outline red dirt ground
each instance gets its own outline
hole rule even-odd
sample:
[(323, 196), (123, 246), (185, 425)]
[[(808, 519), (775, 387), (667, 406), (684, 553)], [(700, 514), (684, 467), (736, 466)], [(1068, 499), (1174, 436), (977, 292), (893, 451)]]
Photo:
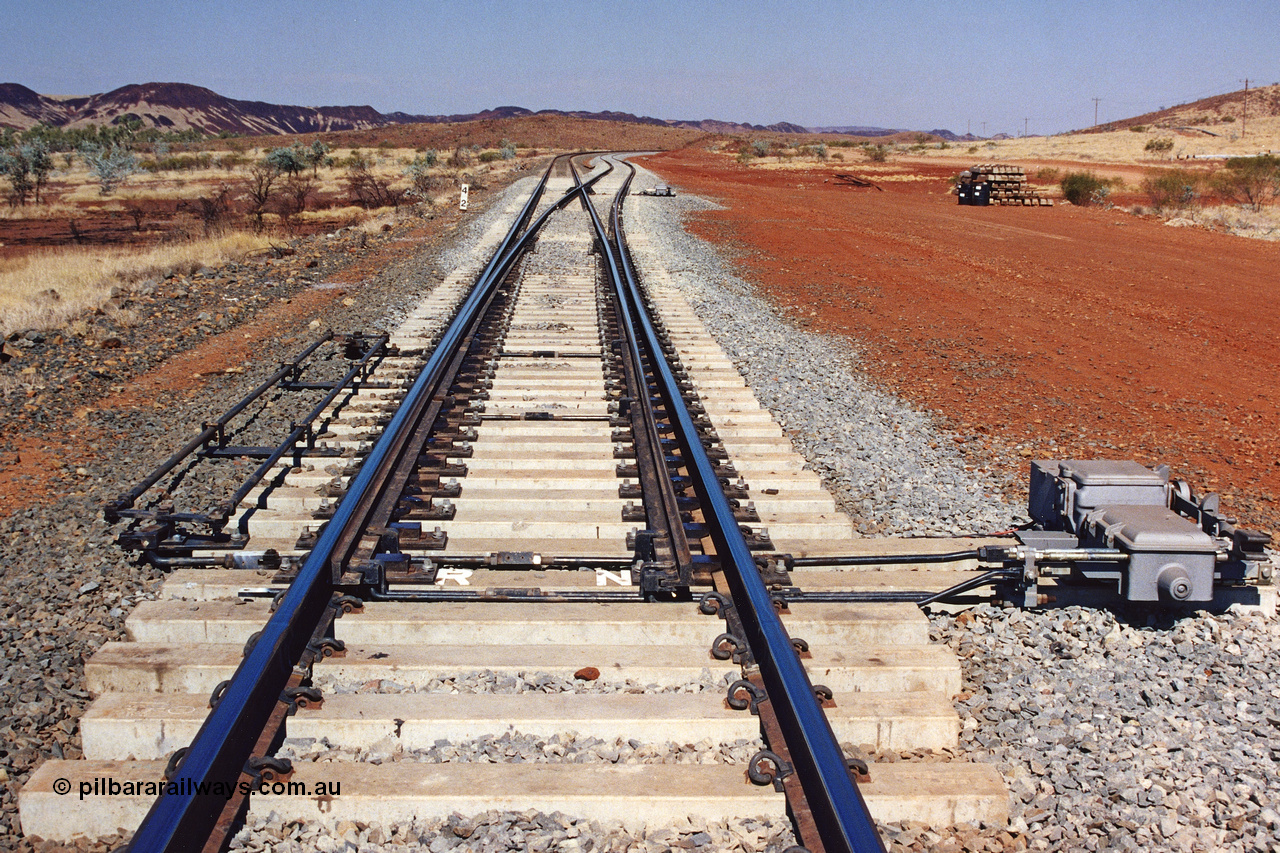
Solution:
[[(86, 458), (103, 447), (117, 446), (127, 438), (88, 421), (87, 416), (93, 410), (163, 408), (159, 400), (200, 395), (207, 377), (225, 371), (243, 370), (245, 364), (252, 364), (262, 341), (281, 336), (283, 330), (304, 328), (310, 318), (322, 314), (329, 302), (358, 297), (364, 278), (420, 248), (421, 241), (437, 234), (459, 218), (452, 210), (430, 222), (412, 226), (388, 242), (371, 243), (368, 252), (352, 256), (349, 263), (330, 278), (346, 288), (307, 289), (289, 299), (268, 305), (255, 317), (178, 354), (151, 371), (129, 379), (123, 390), (107, 395), (78, 410), (75, 418), (56, 435), (26, 433), (22, 428), (5, 436), (16, 454), (0, 460), (0, 516), (52, 498), (65, 471), (54, 461)], [(290, 263), (301, 264), (302, 259), (290, 259)]]
[(867, 371), (882, 387), (943, 416), (977, 460), (992, 456), (1020, 483), (1025, 481), (1026, 457), (1133, 458), (1150, 465), (1166, 462), (1199, 492), (1218, 491), (1243, 525), (1280, 532), (1280, 411), (1273, 383), (1280, 356), (1280, 313), (1273, 307), (1280, 284), (1280, 245), (1191, 228), (1175, 228), (1117, 211), (1070, 207), (960, 207), (947, 191), (951, 165), (902, 164), (901, 171), (925, 176), (916, 181), (878, 181), (885, 192), (841, 186), (829, 179), (834, 172), (859, 172), (856, 164), (799, 171), (752, 169), (706, 151), (687, 149), (648, 157), (647, 164), (679, 189), (714, 199), (727, 208), (698, 215), (691, 224), (697, 234), (735, 249), (740, 272), (804, 328), (853, 338), (865, 354)]
[[(35, 204), (17, 210), (18, 215), (26, 211), (30, 216), (17, 215), (0, 219), (0, 258), (21, 257), (38, 251), (70, 246), (109, 246), (121, 248), (146, 248), (168, 241), (202, 236), (205, 228), (196, 214), (197, 202), (174, 200), (145, 200), (131, 203), (138, 212), (136, 218), (123, 210), (98, 210), (88, 203), (77, 205), (82, 211), (73, 217), (63, 216), (56, 218), (41, 215), (44, 208)], [(288, 232), (289, 238), (329, 231), (342, 224), (340, 215), (331, 220), (315, 219), (294, 222)], [(339, 200), (327, 196), (312, 203), (308, 209), (342, 205)], [(242, 212), (234, 211), (227, 215), (228, 222), (238, 224), (246, 220)]]

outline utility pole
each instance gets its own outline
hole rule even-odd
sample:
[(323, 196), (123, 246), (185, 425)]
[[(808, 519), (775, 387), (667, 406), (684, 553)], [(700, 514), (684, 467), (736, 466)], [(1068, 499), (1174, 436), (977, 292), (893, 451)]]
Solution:
[(1092, 98), (1095, 105), (1095, 117), (1094, 126), (1097, 126), (1098, 122), (1098, 105), (1101, 99), (1102, 98), (1097, 97)]
[(1023, 133), (1024, 139), (1028, 135), (1027, 126), (1028, 128), (1029, 118), (1024, 116), (1024, 135)]
[(984, 121), (982, 123), (981, 121), (983, 136), (983, 138), (986, 138), (986, 133), (985, 129), (988, 122)]
[(1242, 112), (1242, 120), (1241, 139), (1245, 136), (1247, 129), (1247, 108), (1248, 98), (1249, 78), (1244, 78), (1244, 104)]

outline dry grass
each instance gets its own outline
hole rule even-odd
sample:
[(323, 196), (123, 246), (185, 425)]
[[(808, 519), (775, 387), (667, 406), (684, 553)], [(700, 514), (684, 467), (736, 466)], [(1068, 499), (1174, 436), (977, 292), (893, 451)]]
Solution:
[[(0, 336), (21, 330), (59, 328), (84, 312), (100, 308), (107, 303), (113, 287), (125, 287), (173, 272), (188, 273), (202, 266), (212, 266), (241, 259), (250, 252), (267, 248), (270, 244), (268, 237), (242, 232), (234, 232), (223, 236), (169, 244), (142, 251), (79, 248), (51, 251), (0, 262)], [(119, 319), (123, 325), (128, 325), (131, 319), (123, 312)]]
[(0, 205), (0, 219), (17, 220), (65, 220), (83, 215), (85, 207), (58, 202), (46, 204), (42, 202), (40, 205), (32, 204), (21, 206)]
[[(1116, 163), (1153, 164), (1202, 155), (1248, 156), (1269, 151), (1280, 151), (1280, 116), (1249, 119), (1247, 136), (1239, 138), (1238, 125), (1214, 125), (1211, 131), (1218, 136), (1192, 131), (1150, 127), (1140, 132), (1126, 130), (1092, 133), (1076, 133), (1045, 137), (1028, 137), (975, 143), (979, 151), (969, 154), (965, 143), (956, 143), (948, 150), (940, 151), (935, 148), (913, 154), (923, 156), (959, 157), (977, 162), (1029, 159), (1096, 161)], [(1160, 155), (1144, 150), (1152, 139), (1172, 139), (1174, 147), (1168, 154)]]

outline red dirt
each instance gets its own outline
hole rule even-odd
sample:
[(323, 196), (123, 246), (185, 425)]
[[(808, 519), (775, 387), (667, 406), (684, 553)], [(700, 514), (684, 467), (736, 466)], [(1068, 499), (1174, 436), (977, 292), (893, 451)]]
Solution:
[[(144, 248), (190, 236), (198, 237), (204, 234), (204, 226), (197, 214), (198, 203), (194, 201), (149, 200), (127, 201), (129, 209), (136, 211), (136, 216), (125, 210), (99, 210), (97, 204), (89, 202), (76, 204), (80, 211), (73, 216), (52, 217), (41, 215), (45, 208), (34, 204), (16, 210), (18, 215), (0, 219), (0, 258), (21, 257), (37, 251), (77, 245), (128, 248)], [(293, 222), (288, 232), (289, 238), (330, 231), (344, 223), (342, 214), (329, 219), (315, 218)], [(329, 195), (311, 199), (309, 211), (342, 206), (346, 201)], [(244, 212), (237, 209), (226, 216), (233, 225), (247, 221)], [(52, 194), (51, 201), (58, 201), (57, 194)], [(215, 185), (208, 182), (211, 192)]]
[(117, 446), (127, 439), (87, 420), (90, 411), (147, 408), (164, 409), (163, 401), (179, 397), (190, 398), (200, 394), (209, 375), (251, 369), (262, 342), (281, 336), (283, 330), (304, 328), (308, 319), (323, 314), (325, 307), (336, 300), (358, 299), (366, 276), (421, 249), (422, 241), (458, 218), (448, 214), (432, 222), (409, 228), (386, 242), (371, 243), (368, 251), (355, 257), (333, 277), (345, 287), (312, 288), (266, 307), (252, 318), (175, 355), (148, 373), (130, 378), (122, 390), (100, 398), (76, 411), (76, 417), (57, 434), (32, 435), (18, 430), (5, 436), (17, 453), (0, 458), (0, 515), (7, 515), (28, 506), (48, 501), (57, 493), (61, 479), (76, 465), (55, 461), (83, 459), (100, 450)]
[(943, 415), (977, 460), (994, 457), (1017, 482), (1025, 481), (1025, 457), (1135, 458), (1150, 466), (1164, 461), (1199, 491), (1219, 491), (1244, 525), (1280, 530), (1280, 412), (1272, 384), (1280, 353), (1280, 314), (1269, 307), (1276, 294), (1280, 245), (1161, 223), (1115, 211), (1069, 207), (960, 207), (947, 191), (951, 165), (903, 164), (902, 172), (926, 176), (906, 183), (877, 180), (885, 192), (846, 187), (829, 180), (834, 172), (859, 172), (856, 164), (799, 171), (754, 170), (703, 150), (686, 149), (648, 157), (648, 165), (679, 189), (712, 198), (727, 208), (697, 215), (690, 226), (703, 237), (735, 248), (741, 273), (803, 327), (857, 340), (873, 380), (917, 405)]

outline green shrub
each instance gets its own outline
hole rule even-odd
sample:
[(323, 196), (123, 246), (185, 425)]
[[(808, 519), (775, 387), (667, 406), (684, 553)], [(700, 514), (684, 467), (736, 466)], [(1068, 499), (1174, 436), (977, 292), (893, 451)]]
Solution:
[(1086, 206), (1093, 203), (1099, 190), (1106, 189), (1109, 182), (1091, 172), (1070, 172), (1061, 179), (1060, 185), (1064, 198), (1073, 205)]
[(1144, 132), (1148, 129), (1146, 125), (1134, 125), (1129, 127), (1129, 131), (1139, 133)]
[(1157, 174), (1144, 178), (1140, 185), (1155, 208), (1185, 208), (1194, 203), (1200, 196), (1204, 181), (1204, 175), (1184, 169), (1162, 170)]
[(1172, 150), (1174, 143), (1173, 138), (1153, 138), (1146, 143), (1144, 147), (1144, 151), (1160, 154), (1166, 153)]
[(873, 162), (887, 162), (889, 150), (884, 144), (876, 144), (870, 145), (863, 150), (868, 159)]
[(501, 159), (501, 154), (497, 151), (487, 150), (480, 153), (478, 158), (481, 163), (489, 163)]
[(280, 172), (292, 175), (302, 172), (308, 165), (307, 153), (300, 145), (296, 144), (290, 147), (283, 147), (270, 150), (264, 157), (264, 162), (271, 167)]
[(766, 140), (758, 139), (753, 141), (751, 147), (751, 153), (756, 157), (763, 157), (769, 155), (770, 145)]

